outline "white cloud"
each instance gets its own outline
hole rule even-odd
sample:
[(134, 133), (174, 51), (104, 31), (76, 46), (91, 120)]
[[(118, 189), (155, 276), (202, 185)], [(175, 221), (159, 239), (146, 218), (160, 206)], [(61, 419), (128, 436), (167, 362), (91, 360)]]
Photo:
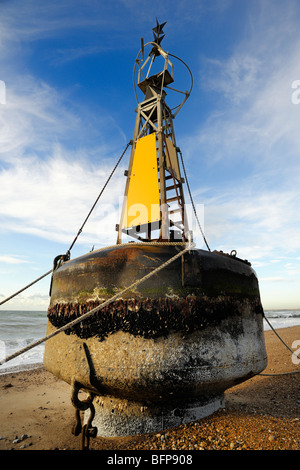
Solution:
[(250, 178), (243, 180), (230, 191), (227, 187), (223, 194), (220, 188), (216, 197), (207, 198), (205, 205), (205, 229), (207, 237), (211, 245), (217, 248), (230, 250), (237, 249), (241, 255), (247, 259), (260, 260), (271, 257), (275, 258), (279, 255), (293, 253), (300, 250), (300, 240), (299, 236), (300, 222), (298, 209), (300, 202), (300, 195), (298, 189), (293, 187), (284, 191), (271, 190), (267, 188), (258, 190)]
[[(5, 231), (31, 234), (52, 240), (68, 242), (77, 232), (92, 206), (111, 171), (111, 167), (105, 166), (100, 169), (92, 165), (87, 161), (71, 161), (62, 156), (63, 149), (56, 149), (54, 155), (46, 160), (30, 159), (17, 160), (15, 164), (8, 169), (0, 173), (0, 199), (2, 203), (0, 207), (0, 215), (5, 221)], [(114, 178), (112, 186), (108, 186), (99, 203), (99, 207), (87, 225), (87, 233), (89, 237), (93, 235), (99, 243), (107, 235), (107, 227), (110, 221), (113, 234), (115, 225), (118, 221), (118, 196), (123, 192), (124, 178), (119, 172)], [(82, 239), (87, 235), (83, 234)]]
[[(70, 244), (88, 213), (121, 153), (123, 148), (116, 150), (108, 146), (99, 132), (98, 136), (98, 147), (82, 146), (85, 132), (93, 133), (92, 126), (86, 131), (84, 122), (62, 104), (62, 98), (47, 85), (38, 83), (32, 78), (28, 78), (22, 82), (22, 89), (17, 91), (10, 89), (7, 104), (0, 109), (0, 125), (2, 129), (0, 136), (0, 212), (2, 233), (16, 233), (29, 234), (50, 240)], [(123, 194), (125, 181), (122, 170), (118, 169), (103, 195), (79, 239), (79, 243), (98, 244), (107, 243), (109, 236), (115, 241), (115, 226), (119, 221), (119, 195)], [(124, 136), (117, 130), (112, 146), (118, 145), (118, 138), (123, 144)], [(101, 165), (91, 162), (90, 157), (96, 153), (98, 161), (102, 160)], [(73, 147), (77, 141), (79, 150), (73, 151), (69, 148)], [(113, 125), (108, 115), (106, 121)], [(70, 143), (68, 147), (59, 141)]]
[(1, 36), (6, 40), (11, 42), (18, 41), (30, 41), (49, 36), (54, 34), (58, 34), (61, 30), (65, 31), (69, 29), (75, 30), (79, 28), (109, 28), (117, 19), (113, 16), (110, 22), (106, 12), (106, 7), (105, 3), (100, 5), (95, 2), (89, 2), (89, 6), (79, 1), (60, 0), (60, 2), (46, 3), (41, 0), (28, 0), (25, 2), (14, 0), (9, 2), (2, 2), (1, 7)]
[(265, 1), (253, 2), (249, 19), (249, 26), (245, 28), (244, 38), (239, 42), (230, 56), (224, 59), (209, 57), (202, 60), (200, 83), (209, 94), (216, 97), (216, 106), (215, 113), (194, 140), (194, 148), (200, 145), (203, 150), (210, 153), (210, 157), (215, 161), (222, 159), (248, 159), (258, 166), (271, 163), (284, 165), (292, 159), (293, 163), (299, 163), (300, 144), (299, 135), (300, 107), (292, 104), (292, 84), (296, 79), (300, 79), (300, 64), (299, 59), (300, 37), (298, 21), (299, 15), (299, 3), (292, 1), (283, 3)]
[[(11, 0), (7, 2), (0, 2), (0, 56), (5, 57), (6, 61), (15, 60), (17, 54), (18, 60), (22, 62), (20, 50), (27, 56), (31, 44), (35, 41), (62, 37), (67, 33), (73, 34), (72, 48), (68, 47), (64, 49), (58, 47), (58, 55), (51, 53), (52, 64), (57, 64), (69, 60), (73, 60), (84, 55), (97, 54), (105, 50), (122, 46), (128, 39), (128, 23), (123, 19), (126, 12), (122, 6), (122, 2), (108, 2), (90, 0), (86, 3), (79, 0), (62, 0), (50, 3), (42, 0)], [(136, 22), (133, 21), (130, 28), (134, 28)], [(120, 10), (119, 14), (115, 14), (116, 9)], [(134, 12), (134, 20), (136, 13), (136, 6)]]
[(1, 263), (10, 264), (19, 264), (28, 263), (28, 261), (23, 258), (20, 257), (15, 255), (0, 255), (0, 261)]
[(230, 101), (234, 104), (238, 104), (249, 96), (252, 92), (257, 83), (261, 62), (258, 58), (242, 53), (238, 53), (231, 57), (225, 62), (219, 59), (214, 59), (210, 58), (204, 59), (204, 67), (205, 71), (201, 80), (202, 86), (209, 91), (213, 90), (222, 94), (225, 99)]
[[(17, 233), (30, 234), (55, 241), (70, 242), (81, 225), (124, 148), (124, 135), (109, 115), (95, 117), (89, 110), (74, 107), (65, 96), (46, 84), (28, 75), (20, 79), (14, 78), (7, 85), (7, 95), (6, 104), (0, 107), (0, 212), (2, 233)], [(119, 222), (117, 213), (118, 207), (117, 191), (122, 194), (125, 181), (120, 169), (101, 198), (101, 207), (97, 209), (86, 226), (87, 231), (80, 237), (80, 242), (94, 237), (100, 244), (107, 236), (107, 228), (111, 228), (114, 235), (115, 224)], [(113, 132), (114, 139), (108, 139)], [(108, 129), (108, 136), (104, 135)]]
[(20, 158), (29, 151), (34, 155), (39, 153), (44, 157), (44, 153), (49, 151), (55, 141), (62, 139), (67, 135), (73, 135), (80, 130), (81, 124), (80, 120), (76, 114), (69, 109), (64, 102), (64, 97), (59, 95), (56, 90), (45, 83), (39, 81), (28, 75), (21, 78), (12, 78), (6, 85), (6, 104), (0, 107), (0, 125), (1, 129), (0, 140), (0, 160), (12, 162), (14, 158)]
[[(47, 311), (49, 304), (49, 296), (46, 294), (21, 294), (16, 297), (10, 300), (9, 303), (6, 303), (1, 306), (1, 309), (16, 310), (30, 310), (35, 311), (33, 310)], [(0, 294), (0, 300), (5, 300), (6, 296)]]
[(248, 27), (242, 40), (238, 43), (230, 56), (224, 59), (211, 57), (203, 60), (202, 64), (205, 76), (205, 91), (216, 97), (215, 111), (208, 116), (207, 121), (186, 143), (186, 152), (189, 158), (193, 155), (200, 155), (205, 163), (204, 172), (212, 173), (211, 182), (201, 200), (205, 205), (205, 229), (208, 240), (216, 248), (237, 249), (241, 256), (260, 263), (284, 253), (296, 256), (300, 249), (299, 231), (300, 227), (299, 207), (300, 201), (300, 141), (299, 137), (300, 105), (294, 105), (291, 100), (293, 80), (300, 78), (299, 51), (300, 47), (299, 16), (299, 3), (292, 1), (285, 4), (265, 1), (253, 3)]
[(266, 283), (281, 283), (290, 282), (290, 281), (283, 277), (270, 276), (270, 277), (261, 278), (260, 281)]
[[(195, 152), (198, 147), (213, 164), (221, 160), (236, 160), (237, 164), (246, 158), (254, 167), (265, 169), (265, 165), (280, 164), (286, 171), (288, 162), (299, 165), (300, 142), (299, 137), (300, 105), (295, 105), (291, 103), (292, 90), (291, 85), (294, 77), (300, 76), (300, 66), (299, 61), (296, 57), (289, 62), (288, 57), (283, 66), (284, 70), (272, 75), (266, 75), (264, 80), (260, 87), (253, 92), (248, 89), (244, 92), (233, 87), (232, 92), (232, 100), (240, 101), (242, 93), (247, 94), (247, 98), (239, 107), (222, 104), (223, 110), (210, 118), (206, 126), (200, 129), (198, 135), (193, 136), (190, 140), (190, 153)], [(228, 84), (225, 88), (232, 88)]]

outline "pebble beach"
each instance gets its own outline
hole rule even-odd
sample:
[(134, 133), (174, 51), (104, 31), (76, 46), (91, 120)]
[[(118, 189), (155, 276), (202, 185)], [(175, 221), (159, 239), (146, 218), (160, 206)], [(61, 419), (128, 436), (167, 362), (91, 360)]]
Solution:
[[(226, 391), (225, 396), (225, 408), (201, 420), (149, 435), (130, 436), (115, 438), (105, 438), (97, 437), (90, 440), (90, 451), (186, 451), (249, 450), (253, 451), (260, 450), (274, 451), (285, 450), (294, 451), (300, 449), (300, 365), (292, 361), (292, 354), (272, 331), (266, 331), (265, 335), (268, 358), (268, 365), (263, 374), (255, 377)], [(41, 366), (30, 370), (0, 375), (0, 450), (59, 450), (72, 451), (81, 449), (81, 439), (72, 434), (72, 428), (75, 422), (75, 412), (70, 399), (70, 386), (52, 375)], [(291, 350), (294, 342), (300, 339), (300, 325), (276, 330)]]

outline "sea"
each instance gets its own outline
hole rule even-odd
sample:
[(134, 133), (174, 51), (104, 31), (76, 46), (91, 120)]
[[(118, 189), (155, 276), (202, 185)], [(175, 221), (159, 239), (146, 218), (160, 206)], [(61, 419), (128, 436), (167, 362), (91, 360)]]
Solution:
[[(0, 361), (29, 345), (46, 336), (47, 312), (43, 311), (20, 311), (0, 310)], [(0, 374), (3, 374), (36, 368), (42, 365), (45, 344), (43, 343), (29, 350), (0, 366)], [(275, 330), (282, 328), (290, 327), (300, 325), (300, 310), (266, 310), (265, 315)], [(264, 319), (264, 331), (271, 330), (269, 325)]]

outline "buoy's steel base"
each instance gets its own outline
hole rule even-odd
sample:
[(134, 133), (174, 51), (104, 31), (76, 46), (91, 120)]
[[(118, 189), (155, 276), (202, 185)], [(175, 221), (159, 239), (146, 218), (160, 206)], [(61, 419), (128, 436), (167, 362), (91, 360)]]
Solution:
[[(132, 292), (112, 303), (87, 320), (51, 338), (45, 345), (44, 364), (46, 369), (71, 385), (75, 379), (81, 389), (98, 396), (95, 400), (96, 414), (93, 425), (98, 427), (98, 436), (118, 436), (154, 432), (209, 415), (220, 407), (225, 390), (246, 380), (263, 371), (267, 364), (263, 325), (263, 313), (256, 274), (248, 263), (228, 255), (193, 250), (141, 284)], [(176, 253), (176, 247), (134, 246), (128, 245), (93, 252), (65, 263), (54, 272), (48, 318), (47, 335), (108, 299), (118, 290), (149, 273)]]
[[(95, 416), (92, 424), (97, 427), (97, 437), (113, 437), (146, 434), (163, 431), (167, 429), (198, 420), (208, 416), (220, 409), (225, 407), (224, 394), (221, 394), (205, 401), (188, 404), (181, 403), (180, 407), (168, 406), (156, 406), (152, 405), (146, 406), (142, 403), (136, 403), (111, 397), (96, 397), (93, 402), (95, 409)], [(85, 418), (86, 423), (90, 414), (86, 411)]]

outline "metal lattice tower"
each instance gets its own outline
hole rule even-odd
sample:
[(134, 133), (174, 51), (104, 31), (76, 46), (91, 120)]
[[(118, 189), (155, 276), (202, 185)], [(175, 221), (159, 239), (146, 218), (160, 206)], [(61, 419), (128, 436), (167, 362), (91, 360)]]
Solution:
[[(163, 38), (163, 28), (165, 24), (160, 25), (157, 21), (157, 26), (153, 29), (154, 41), (146, 44), (141, 40), (142, 46), (135, 63), (134, 82), (136, 67), (138, 68), (137, 85), (144, 95), (144, 100), (138, 103), (137, 114), (132, 145), (131, 155), (128, 170), (125, 174), (127, 178), (120, 224), (117, 226), (118, 234), (117, 244), (121, 243), (122, 232), (143, 241), (187, 241), (189, 231), (183, 189), (184, 180), (181, 175), (174, 129), (173, 120), (190, 94), (168, 86), (174, 82), (174, 68), (169, 56), (176, 57), (166, 52), (159, 46)], [(166, 88), (186, 95), (174, 114), (166, 102)], [(158, 59), (162, 62), (162, 69), (156, 73), (152, 73)], [(151, 50), (145, 60), (145, 50), (146, 46), (151, 46)]]

